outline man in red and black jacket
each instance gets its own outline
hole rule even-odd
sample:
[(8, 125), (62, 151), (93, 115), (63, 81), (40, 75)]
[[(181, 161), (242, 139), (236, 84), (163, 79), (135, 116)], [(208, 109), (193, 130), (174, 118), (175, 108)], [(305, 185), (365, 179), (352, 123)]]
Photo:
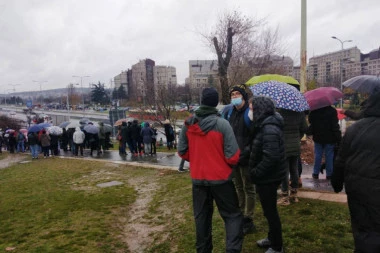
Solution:
[(218, 103), (219, 99), (217, 91), (213, 88), (205, 88), (202, 93), (201, 106), (195, 111), (195, 115), (187, 118), (180, 134), (178, 149), (179, 155), (190, 163), (190, 170), (193, 186), (193, 208), (196, 226), (196, 244), (197, 252), (211, 252), (213, 247), (212, 242), (212, 224), (213, 202), (214, 200), (225, 223), (226, 233), (226, 252), (240, 252), (242, 247), (243, 239), (243, 216), (241, 212), (235, 188), (231, 178), (232, 176), (232, 165), (236, 165), (239, 161), (240, 151), (231, 126), (228, 121), (218, 116), (216, 107)]

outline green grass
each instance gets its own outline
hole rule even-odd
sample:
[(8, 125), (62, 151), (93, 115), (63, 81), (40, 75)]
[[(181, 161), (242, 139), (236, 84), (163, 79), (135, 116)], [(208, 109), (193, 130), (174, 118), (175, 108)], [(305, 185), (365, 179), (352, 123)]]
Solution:
[[(128, 220), (131, 215), (128, 211), (138, 196), (139, 189), (154, 182), (157, 186), (149, 193), (152, 198), (140, 223), (161, 228), (147, 232), (153, 241), (145, 246), (145, 252), (195, 252), (195, 230), (192, 212), (191, 181), (187, 173), (179, 174), (175, 171), (160, 171), (92, 161), (53, 158), (55, 159), (44, 159), (25, 164), (17, 164), (9, 168), (0, 170), (0, 252), (4, 252), (7, 247), (16, 247), (15, 252), (129, 252), (123, 228), (129, 225)], [(353, 242), (347, 205), (313, 200), (301, 199), (300, 203), (279, 209), (283, 227), (283, 235), (286, 252), (353, 252)], [(255, 211), (255, 221), (258, 232), (245, 237), (243, 252), (265, 252), (256, 246), (255, 241), (266, 236), (267, 224), (258, 202)], [(214, 252), (224, 252), (224, 224), (215, 208), (213, 224)], [(100, 189), (96, 184), (113, 180), (122, 181), (123, 185)], [(139, 182), (135, 188), (127, 182)]]

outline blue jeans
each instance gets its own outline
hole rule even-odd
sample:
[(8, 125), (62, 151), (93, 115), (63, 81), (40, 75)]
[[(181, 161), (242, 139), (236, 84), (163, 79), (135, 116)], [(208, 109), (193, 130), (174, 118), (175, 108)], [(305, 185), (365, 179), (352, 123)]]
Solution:
[(23, 139), (22, 141), (18, 141), (17, 148), (17, 152), (24, 152), (25, 150), (24, 143)]
[(33, 158), (37, 158), (39, 153), (39, 145), (37, 144), (33, 144), (35, 145), (30, 145), (30, 147), (31, 153)]
[(332, 175), (333, 170), (334, 150), (334, 144), (322, 144), (314, 142), (314, 156), (315, 154), (314, 163), (313, 174), (315, 175), (319, 175), (320, 171), (323, 153), (325, 154), (326, 172), (326, 176), (329, 177)]

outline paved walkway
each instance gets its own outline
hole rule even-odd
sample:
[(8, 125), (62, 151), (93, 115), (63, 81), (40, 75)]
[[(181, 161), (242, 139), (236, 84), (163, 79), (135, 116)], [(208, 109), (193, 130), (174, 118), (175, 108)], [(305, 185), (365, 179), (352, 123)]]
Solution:
[[(105, 153), (98, 156), (90, 156), (90, 150), (84, 150), (84, 157), (75, 157), (69, 152), (63, 152), (61, 149), (60, 158), (85, 159), (104, 161), (111, 161), (118, 164), (125, 164), (133, 166), (145, 167), (161, 169), (177, 170), (181, 160), (176, 153), (172, 153), (160, 152), (153, 156), (142, 156), (134, 157), (129, 154), (125, 156), (120, 156), (118, 151), (106, 151)], [(343, 203), (347, 203), (347, 198), (345, 193), (335, 194), (329, 180), (326, 180), (325, 175), (320, 174), (320, 179), (313, 179), (311, 177), (313, 165), (303, 164), (303, 171), (301, 176), (303, 185), (299, 190), (299, 198), (306, 198), (315, 199)], [(188, 163), (185, 163), (185, 168), (188, 167)]]

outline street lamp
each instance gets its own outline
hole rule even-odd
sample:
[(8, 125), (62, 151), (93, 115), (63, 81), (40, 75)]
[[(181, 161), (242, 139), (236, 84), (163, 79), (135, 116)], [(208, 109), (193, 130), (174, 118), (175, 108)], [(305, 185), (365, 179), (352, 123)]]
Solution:
[(80, 78), (81, 83), (82, 95), (83, 110), (83, 114), (84, 116), (85, 112), (84, 97), (83, 84), (82, 82), (83, 78), (89, 77), (91, 76), (77, 76), (73, 75), (72, 77)]
[(33, 80), (33, 82), (39, 83), (40, 87), (40, 104), (42, 107), (42, 83), (49, 82), (47, 81), (39, 81)]
[[(340, 58), (340, 89), (343, 93), (343, 84), (342, 86), (343, 80), (343, 58)], [(330, 38), (337, 40), (341, 43), (341, 50), (345, 49), (344, 48), (344, 43), (347, 42), (352, 42), (352, 40), (343, 40), (343, 41), (335, 36), (333, 36)], [(342, 96), (340, 103), (341, 108), (343, 108), (343, 98)]]

